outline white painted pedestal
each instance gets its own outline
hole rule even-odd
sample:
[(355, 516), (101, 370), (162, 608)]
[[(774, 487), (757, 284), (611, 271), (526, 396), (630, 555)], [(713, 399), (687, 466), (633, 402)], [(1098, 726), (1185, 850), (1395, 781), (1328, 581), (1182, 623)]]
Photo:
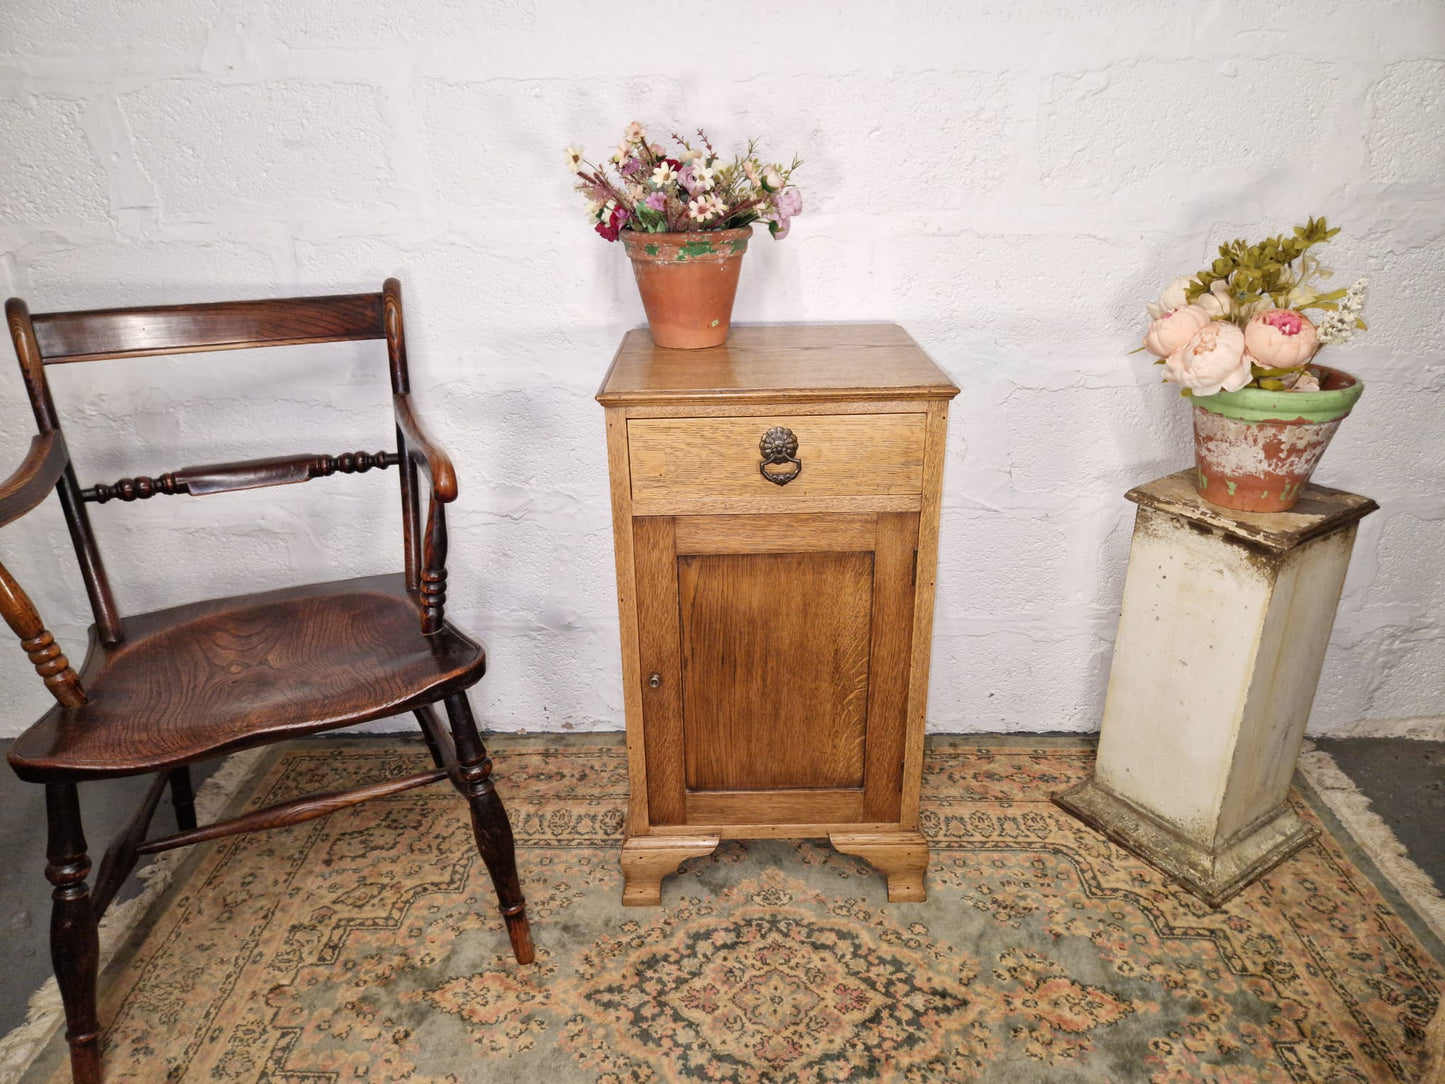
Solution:
[(1058, 804), (1216, 907), (1313, 839), (1317, 831), (1291, 811), (1285, 800), (1312, 704), (1359, 520), (1378, 506), (1369, 498), (1309, 485), (1294, 510), (1278, 514), (1235, 512), (1205, 502), (1195, 491), (1191, 469), (1133, 489), (1126, 497), (1139, 504), (1094, 776), (1054, 799)]

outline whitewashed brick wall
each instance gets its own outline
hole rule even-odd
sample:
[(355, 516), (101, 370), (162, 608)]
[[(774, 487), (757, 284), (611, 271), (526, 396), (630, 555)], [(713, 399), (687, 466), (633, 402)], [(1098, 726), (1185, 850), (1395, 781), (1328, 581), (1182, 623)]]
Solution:
[[(375, 289), (392, 273), (405, 283), (416, 388), (435, 430), (454, 453), (463, 485), (454, 520), (452, 617), (487, 640), (492, 664), (476, 700), (486, 724), (499, 729), (619, 729), (622, 703), (601, 411), (591, 399), (621, 334), (643, 319), (623, 253), (590, 233), (560, 157), (571, 141), (602, 158), (633, 118), (660, 132), (704, 126), (722, 149), (756, 136), (779, 158), (800, 152), (805, 213), (782, 244), (760, 238), (748, 255), (735, 314), (739, 322), (883, 320), (901, 322), (958, 382), (948, 462), (929, 725), (936, 731), (1094, 730), (1100, 717), (1132, 520), (1125, 489), (1189, 464), (1187, 410), (1134, 347), (1144, 328), (1143, 306), (1171, 275), (1203, 266), (1220, 240), (1273, 233), (1317, 213), (1346, 228), (1328, 252), (1344, 278), (1372, 275), (1371, 332), (1333, 355), (1368, 386), (1318, 472), (1318, 481), (1374, 496), (1384, 509), (1364, 522), (1312, 719), (1313, 733), (1435, 717), (1445, 710), (1445, 319), (1445, 8), (1436, 0), (1209, 0), (927, 0), (659, 5), (548, 0), (268, 0), (74, 0), (0, 5), (0, 290), (48, 309)], [(84, 481), (239, 456), (384, 447), (389, 435), (383, 367), (349, 347), (291, 363), (257, 354), (68, 366), (53, 374)], [(247, 587), (388, 570), (399, 549), (392, 476), (374, 474), (235, 496), (96, 508), (95, 522), (125, 609), (134, 611)], [(0, 535), (0, 554), (29, 587), (72, 656), (83, 655), (83, 599), (69, 558), (58, 581), (48, 570), (66, 538), (54, 506)], [(0, 657), (1, 734), (13, 734), (47, 703), (17, 647)], [(31, 425), (14, 365), (0, 365), (0, 463), (18, 463)]]

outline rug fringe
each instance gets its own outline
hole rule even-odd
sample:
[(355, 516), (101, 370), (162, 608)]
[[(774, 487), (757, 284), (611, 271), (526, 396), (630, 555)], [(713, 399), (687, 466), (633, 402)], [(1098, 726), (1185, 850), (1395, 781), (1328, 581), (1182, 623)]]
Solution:
[(1395, 835), (1370, 805), (1370, 801), (1341, 770), (1330, 755), (1315, 748), (1301, 753), (1297, 765), (1325, 803), (1380, 870), (1438, 938), (1445, 942), (1445, 900), (1429, 875), (1411, 860)]
[[(52, 975), (30, 998), (25, 1022), (0, 1039), (0, 1084), (15, 1084), (64, 1021), (63, 1008), (56, 981)], [(159, 854), (137, 874), (145, 885), (137, 896), (110, 908), (100, 924), (100, 970), (104, 969), (155, 900), (170, 883), (178, 866), (188, 854), (184, 849)], [(243, 785), (254, 773), (267, 750), (257, 749), (231, 755), (199, 788), (194, 803), (198, 819), (203, 823), (218, 818)]]

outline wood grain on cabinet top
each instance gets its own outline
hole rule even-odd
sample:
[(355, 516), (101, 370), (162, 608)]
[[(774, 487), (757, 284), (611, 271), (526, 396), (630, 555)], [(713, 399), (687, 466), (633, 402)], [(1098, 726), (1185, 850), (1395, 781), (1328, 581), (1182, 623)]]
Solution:
[(713, 402), (858, 400), (883, 398), (952, 399), (959, 390), (902, 327), (894, 324), (842, 324), (751, 327), (734, 327), (726, 344), (696, 351), (658, 348), (644, 328), (627, 333), (596, 397), (605, 406), (620, 406), (687, 401)]

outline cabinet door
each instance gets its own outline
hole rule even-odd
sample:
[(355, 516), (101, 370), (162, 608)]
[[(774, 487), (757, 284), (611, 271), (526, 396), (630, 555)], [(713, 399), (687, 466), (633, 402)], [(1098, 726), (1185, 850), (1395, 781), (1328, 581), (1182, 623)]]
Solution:
[(634, 532), (649, 820), (653, 825), (720, 825), (888, 823), (899, 818), (910, 656), (918, 515), (911, 513), (821, 515), (645, 517), (634, 520)]

